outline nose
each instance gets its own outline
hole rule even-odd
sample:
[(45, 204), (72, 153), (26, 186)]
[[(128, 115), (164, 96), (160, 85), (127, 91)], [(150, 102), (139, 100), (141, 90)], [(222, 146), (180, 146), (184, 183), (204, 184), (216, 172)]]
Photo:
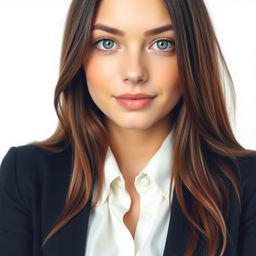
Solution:
[(142, 56), (138, 52), (137, 54), (133, 53), (135, 54), (130, 54), (130, 55), (126, 57), (124, 55), (123, 58), (124, 58), (122, 64), (123, 62), (123, 79), (122, 79), (124, 83), (135, 84), (142, 84), (146, 82), (148, 78), (148, 70)]

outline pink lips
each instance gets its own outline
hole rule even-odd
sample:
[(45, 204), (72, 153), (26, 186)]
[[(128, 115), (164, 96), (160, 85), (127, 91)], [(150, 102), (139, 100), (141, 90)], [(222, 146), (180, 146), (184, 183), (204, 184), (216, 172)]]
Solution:
[(140, 94), (123, 94), (116, 97), (115, 97), (120, 104), (122, 106), (127, 109), (132, 110), (137, 110), (145, 108), (147, 106), (152, 103), (152, 102), (155, 97), (147, 94), (138, 93)]

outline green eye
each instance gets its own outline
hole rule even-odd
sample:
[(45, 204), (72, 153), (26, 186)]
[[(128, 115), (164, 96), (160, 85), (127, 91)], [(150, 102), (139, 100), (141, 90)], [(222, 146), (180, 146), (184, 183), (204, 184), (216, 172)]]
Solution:
[(155, 45), (156, 44), (158, 48), (158, 49), (163, 50), (169, 49), (168, 48), (168, 43), (169, 45), (172, 49), (175, 45), (175, 43), (173, 41), (164, 39), (162, 39), (157, 41), (153, 44)]
[(106, 40), (102, 40), (102, 44), (104, 48), (109, 49), (111, 49), (113, 47), (114, 41), (109, 39), (104, 39)]
[(114, 43), (115, 45), (115, 43), (112, 39), (106, 38), (102, 38), (104, 39), (97, 40), (94, 44), (94, 45), (99, 46), (100, 44), (101, 43), (102, 43), (99, 49), (104, 51), (105, 50), (111, 50), (113, 46)]
[[(115, 41), (109, 38), (103, 38), (94, 42), (93, 45), (97, 45), (96, 46), (99, 50), (104, 51), (112, 50), (115, 43)], [(157, 40), (153, 45), (157, 45), (157, 50), (164, 51), (168, 50), (172, 51), (175, 45), (175, 42), (169, 39), (159, 39), (161, 40)]]

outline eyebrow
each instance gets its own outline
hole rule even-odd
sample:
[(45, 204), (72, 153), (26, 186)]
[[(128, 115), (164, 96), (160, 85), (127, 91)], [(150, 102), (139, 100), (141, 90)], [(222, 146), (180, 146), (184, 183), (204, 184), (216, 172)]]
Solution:
[[(99, 23), (97, 24), (92, 25), (92, 29), (90, 30), (95, 30), (97, 29), (105, 31), (109, 33), (110, 33), (122, 36), (125, 35), (124, 31), (122, 31), (116, 28), (108, 26), (104, 24)], [(145, 31), (144, 34), (146, 36), (158, 34), (169, 30), (173, 30), (173, 28), (172, 24), (168, 24), (155, 28)]]

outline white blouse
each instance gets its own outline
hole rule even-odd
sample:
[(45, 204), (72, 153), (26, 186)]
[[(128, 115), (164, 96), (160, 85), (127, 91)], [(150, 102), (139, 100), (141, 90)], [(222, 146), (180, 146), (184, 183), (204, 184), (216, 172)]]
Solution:
[[(170, 211), (169, 206), (172, 199), (173, 191), (172, 187), (171, 199), (169, 197), (170, 185), (170, 172), (172, 165), (172, 151), (173, 129), (165, 139), (160, 147), (147, 164), (135, 178), (135, 185), (140, 197), (140, 215), (138, 220), (134, 239), (123, 221), (123, 217), (130, 207), (131, 201), (130, 196), (125, 187), (125, 181), (109, 146), (104, 164), (105, 182), (102, 197), (96, 206), (95, 210), (90, 212), (87, 235), (86, 256), (162, 256), (164, 251), (165, 244), (170, 216)], [(95, 201), (97, 190), (97, 182), (95, 182), (92, 201)]]

